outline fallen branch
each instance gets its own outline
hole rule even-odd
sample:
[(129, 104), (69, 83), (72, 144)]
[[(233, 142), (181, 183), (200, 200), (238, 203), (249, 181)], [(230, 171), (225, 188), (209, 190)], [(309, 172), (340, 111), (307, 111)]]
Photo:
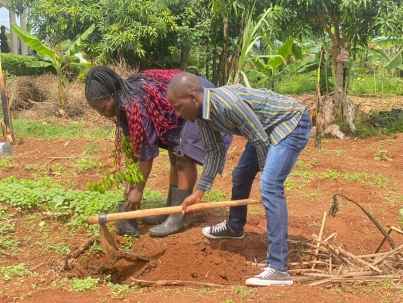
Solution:
[(67, 254), (67, 258), (69, 259), (76, 258), (81, 255), (84, 251), (90, 247), (94, 242), (98, 240), (98, 237), (96, 236), (92, 236), (92, 237), (88, 239), (78, 248), (74, 251)]
[(130, 279), (139, 284), (153, 285), (164, 286), (179, 286), (194, 285), (208, 287), (225, 288), (229, 288), (229, 286), (225, 286), (223, 285), (205, 282), (186, 281), (174, 280), (156, 280), (158, 281), (141, 280), (132, 278)]
[(11, 257), (11, 254), (8, 253), (2, 250), (0, 250), (0, 253), (5, 255)]
[(359, 204), (351, 199), (341, 194), (334, 194), (333, 197), (333, 201), (332, 205), (330, 209), (330, 214), (334, 217), (335, 217), (338, 211), (338, 207), (337, 196), (338, 196), (342, 197), (358, 206), (367, 216), (374, 224), (377, 228), (380, 231), (390, 244), (393, 250), (396, 247), (394, 242), (390, 236), (383, 228), (377, 220), (367, 211)]
[(399, 252), (403, 247), (403, 245), (400, 246), (392, 250), (387, 253), (382, 257), (375, 261), (373, 264), (375, 266), (379, 264), (389, 257), (390, 256)]
[(322, 243), (327, 246), (330, 250), (334, 251), (334, 252), (336, 255), (341, 254), (356, 261), (356, 262), (360, 263), (365, 266), (379, 273), (382, 273), (382, 270), (375, 266), (365, 261), (351, 253), (341, 248), (338, 248), (328, 243), (324, 242)]
[(73, 159), (78, 158), (77, 156), (74, 156), (70, 157), (47, 157), (47, 159), (51, 159), (50, 160), (46, 162), (41, 166), (45, 166), (55, 160)]

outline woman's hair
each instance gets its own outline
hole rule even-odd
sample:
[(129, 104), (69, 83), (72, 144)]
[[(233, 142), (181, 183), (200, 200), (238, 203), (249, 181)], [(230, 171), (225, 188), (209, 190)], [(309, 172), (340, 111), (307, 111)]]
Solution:
[(130, 133), (130, 137), (134, 153), (139, 154), (144, 140), (149, 140), (146, 130), (140, 117), (145, 114), (140, 111), (140, 103), (144, 106), (149, 119), (153, 126), (157, 136), (164, 143), (163, 135), (166, 131), (177, 126), (177, 119), (174, 114), (174, 110), (168, 102), (166, 98), (166, 89), (173, 76), (182, 71), (178, 70), (146, 70), (139, 73), (124, 80), (115, 72), (111, 69), (105, 66), (99, 66), (94, 68), (88, 73), (85, 88), (85, 96), (88, 103), (97, 102), (104, 102), (110, 95), (114, 94), (116, 98), (116, 121), (117, 127), (115, 144), (119, 146), (121, 139), (121, 131), (119, 127), (120, 122), (126, 118)]

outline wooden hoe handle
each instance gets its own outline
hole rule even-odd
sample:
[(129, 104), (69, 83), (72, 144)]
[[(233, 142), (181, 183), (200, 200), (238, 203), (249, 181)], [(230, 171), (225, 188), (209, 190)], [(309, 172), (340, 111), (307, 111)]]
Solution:
[[(150, 209), (146, 209), (134, 211), (106, 214), (102, 214), (88, 217), (88, 223), (90, 224), (103, 223), (127, 219), (140, 218), (144, 217), (157, 215), (176, 214), (182, 212), (182, 206), (175, 206), (173, 207), (167, 207)], [(240, 206), (252, 204), (260, 204), (262, 200), (250, 199), (246, 199), (242, 200), (231, 201), (213, 202), (205, 202), (194, 204), (187, 208), (194, 211), (214, 208), (231, 207)]]

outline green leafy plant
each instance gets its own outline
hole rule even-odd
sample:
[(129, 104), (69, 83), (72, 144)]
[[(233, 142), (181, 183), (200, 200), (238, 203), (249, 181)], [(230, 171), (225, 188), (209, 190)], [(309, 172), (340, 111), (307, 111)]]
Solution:
[(71, 291), (81, 292), (89, 290), (95, 290), (100, 279), (98, 278), (94, 278), (88, 277), (85, 279), (78, 279), (76, 278), (72, 279), (71, 284)]
[(20, 277), (31, 273), (30, 271), (25, 268), (25, 264), (24, 263), (20, 263), (20, 264), (12, 266), (0, 267), (0, 272), (2, 276), (3, 280), (7, 281), (11, 280), (12, 277)]
[(81, 69), (88, 69), (85, 66), (77, 63), (70, 63), (65, 60), (66, 57), (80, 52), (83, 43), (95, 28), (95, 25), (91, 25), (77, 40), (73, 42), (66, 52), (63, 54), (61, 49), (61, 45), (58, 45), (55, 51), (44, 44), (36, 37), (32, 35), (27, 31), (18, 26), (18, 25), (14, 23), (10, 26), (20, 39), (34, 50), (37, 51), (41, 59), (40, 61), (33, 61), (26, 66), (31, 67), (44, 67), (53, 66), (58, 77), (58, 88), (61, 108), (65, 108), (65, 99), (63, 85), (63, 81), (65, 70), (70, 64)]
[(6, 156), (1, 157), (3, 158), (0, 162), (0, 168), (12, 168), (15, 166), (12, 163), (12, 159), (11, 157), (6, 155)]
[(377, 154), (374, 155), (374, 159), (378, 161), (392, 161), (392, 158), (389, 157), (385, 154), (387, 154), (387, 150), (379, 150)]
[[(44, 208), (49, 208), (55, 212), (62, 211), (71, 215), (70, 220), (67, 224), (76, 228), (82, 227), (86, 223), (88, 216), (103, 212), (108, 212), (116, 208), (116, 201), (122, 200), (122, 193), (110, 191), (103, 193), (90, 191), (72, 190), (66, 190), (61, 185), (55, 184), (53, 180), (49, 178), (43, 178), (36, 180), (18, 179), (14, 177), (11, 177), (0, 180), (0, 201), (10, 205), (19, 210), (28, 210), (37, 208), (44, 204)], [(51, 201), (51, 206), (48, 205)]]
[(121, 169), (120, 161), (116, 151), (111, 152), (115, 159), (115, 168), (110, 171), (107, 170), (107, 167), (104, 167), (105, 171), (103, 178), (101, 182), (90, 182), (86, 184), (86, 187), (91, 190), (96, 191), (103, 193), (107, 190), (109, 190), (115, 187), (120, 189), (124, 183), (128, 183), (133, 184), (137, 184), (144, 181), (142, 174), (138, 170), (139, 163), (134, 159), (136, 158), (133, 151), (129, 136), (122, 136), (121, 147), (118, 147), (118, 152), (125, 155), (126, 159), (124, 162), (124, 167), (125, 168)]
[(99, 165), (98, 164), (96, 161), (85, 158), (81, 158), (77, 160), (73, 167), (76, 171), (81, 172), (95, 168)]
[(44, 204), (39, 205), (39, 207), (43, 208), (47, 213), (49, 213), (56, 221), (58, 217), (63, 216), (69, 215), (70, 213), (68, 206), (64, 205), (64, 198), (60, 196), (56, 196), (53, 200), (48, 202)]
[(324, 172), (322, 175), (323, 180), (324, 179), (333, 179), (333, 180), (338, 178), (339, 174), (335, 171), (330, 170), (328, 169), (325, 174)]

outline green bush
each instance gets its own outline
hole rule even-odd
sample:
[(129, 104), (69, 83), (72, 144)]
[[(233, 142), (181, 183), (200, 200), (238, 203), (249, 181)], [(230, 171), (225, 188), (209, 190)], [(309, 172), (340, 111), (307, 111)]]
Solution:
[[(56, 72), (52, 66), (46, 67), (47, 68), (39, 67), (27, 67), (27, 63), (29, 63), (38, 60), (37, 56), (33, 55), (27, 56), (17, 55), (9, 53), (1, 53), (1, 61), (3, 72), (8, 76), (12, 76), (16, 77), (21, 76), (36, 76), (48, 73), (56, 74)], [(66, 68), (65, 73), (67, 77), (70, 81), (76, 79), (80, 72), (79, 68), (70, 65)], [(65, 58), (68, 63), (79, 63), (80, 59), (75, 56), (70, 56)]]
[(36, 76), (41, 75), (47, 73), (54, 73), (55, 75), (55, 71), (52, 67), (40, 68), (42, 67), (35, 68), (27, 67), (26, 64), (37, 60), (36, 56), (27, 56), (17, 55), (9, 53), (1, 53), (1, 60), (3, 72), (8, 76)]

